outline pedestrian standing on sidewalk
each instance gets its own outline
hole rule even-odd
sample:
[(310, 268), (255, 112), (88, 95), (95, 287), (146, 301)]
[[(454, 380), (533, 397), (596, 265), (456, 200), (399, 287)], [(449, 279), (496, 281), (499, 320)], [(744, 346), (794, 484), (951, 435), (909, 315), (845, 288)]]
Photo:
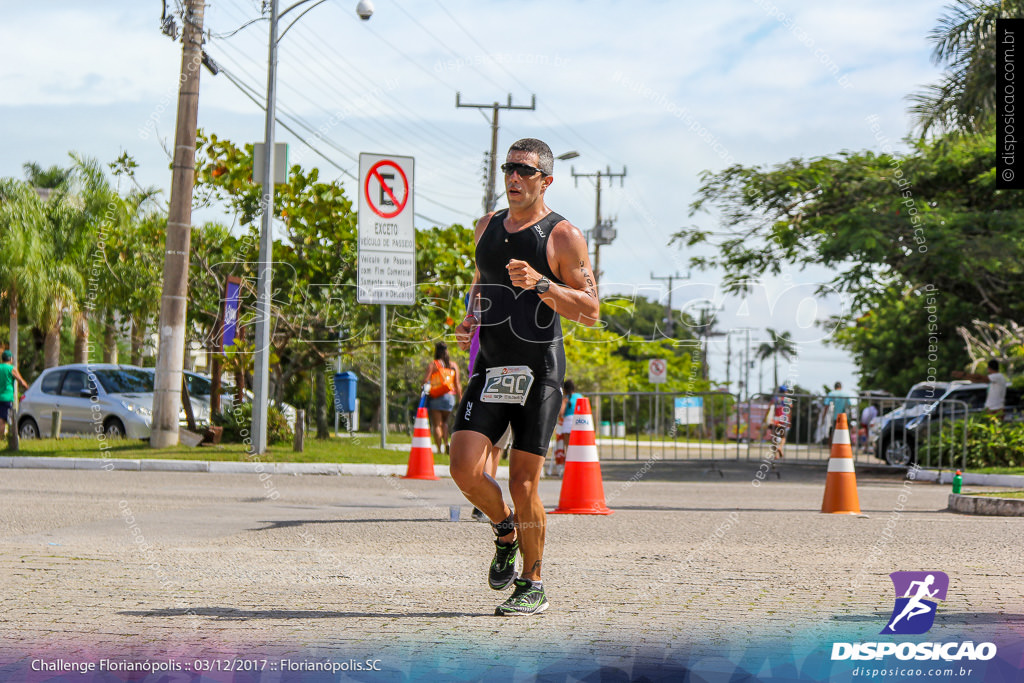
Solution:
[[(26, 390), (30, 387), (25, 381), (18, 370), (13, 364), (13, 357), (10, 350), (4, 350), (0, 356), (0, 394), (0, 439), (7, 436), (7, 425), (10, 418), (17, 387), (15, 382), (19, 382)], [(17, 425), (13, 425), (13, 429), (17, 429)]]

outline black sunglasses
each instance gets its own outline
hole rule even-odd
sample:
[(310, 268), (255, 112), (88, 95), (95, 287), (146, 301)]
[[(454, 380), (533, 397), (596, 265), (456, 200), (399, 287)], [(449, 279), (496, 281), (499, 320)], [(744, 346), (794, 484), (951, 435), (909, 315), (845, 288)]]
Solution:
[(514, 173), (518, 173), (521, 178), (529, 178), (539, 173), (543, 176), (549, 175), (539, 169), (527, 164), (519, 163), (509, 162), (502, 164), (501, 169), (506, 176), (510, 176)]

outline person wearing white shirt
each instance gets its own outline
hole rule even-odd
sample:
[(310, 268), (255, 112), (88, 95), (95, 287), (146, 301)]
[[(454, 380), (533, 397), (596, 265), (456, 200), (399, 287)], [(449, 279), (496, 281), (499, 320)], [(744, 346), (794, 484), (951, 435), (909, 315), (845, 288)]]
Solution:
[(989, 384), (984, 408), (987, 413), (997, 415), (1002, 415), (1005, 405), (1005, 399), (1008, 382), (1006, 376), (999, 372), (999, 362), (992, 358), (987, 364), (987, 375), (980, 375), (972, 373), (956, 372), (952, 373), (954, 377), (962, 377), (974, 381)]

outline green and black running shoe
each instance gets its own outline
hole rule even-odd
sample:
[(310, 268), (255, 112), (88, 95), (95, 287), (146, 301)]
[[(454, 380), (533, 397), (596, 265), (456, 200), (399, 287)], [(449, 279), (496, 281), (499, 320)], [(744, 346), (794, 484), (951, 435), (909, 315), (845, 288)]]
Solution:
[(489, 569), (488, 578), (488, 585), (495, 590), (503, 590), (511, 585), (518, 575), (515, 568), (516, 558), (519, 549), (518, 538), (509, 545), (502, 545), (495, 539), (496, 551)]
[(549, 605), (541, 583), (523, 579), (516, 579), (514, 592), (504, 603), (496, 608), (495, 616), (518, 616), (538, 614), (547, 609)]

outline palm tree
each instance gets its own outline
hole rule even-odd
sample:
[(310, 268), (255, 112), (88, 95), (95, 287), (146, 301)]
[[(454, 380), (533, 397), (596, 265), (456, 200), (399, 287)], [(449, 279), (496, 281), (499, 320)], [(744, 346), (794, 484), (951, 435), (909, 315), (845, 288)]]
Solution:
[(18, 320), (20, 312), (26, 311), (34, 318), (41, 309), (44, 273), (42, 244), (47, 225), (44, 203), (29, 184), (13, 180), (2, 180), (0, 184), (0, 288), (6, 295), (9, 307), (10, 349), (16, 366), (18, 362)]
[(946, 70), (938, 82), (909, 97), (913, 104), (910, 110), (916, 119), (915, 127), (923, 137), (930, 132), (978, 132), (984, 130), (994, 119), (996, 107), (996, 19), (1024, 16), (1024, 0), (957, 0), (930, 33), (929, 39), (934, 45), (932, 60), (936, 65), (946, 64)]
[[(27, 181), (34, 187), (38, 189), (51, 190), (66, 188), (72, 176), (73, 171), (69, 168), (65, 169), (55, 165), (45, 169), (35, 162), (28, 162), (22, 165)], [(50, 193), (40, 193), (41, 196)]]
[(771, 342), (765, 342), (760, 345), (756, 353), (757, 357), (762, 361), (772, 357), (774, 362), (773, 387), (777, 389), (779, 385), (778, 370), (778, 359), (780, 356), (785, 360), (789, 360), (796, 356), (796, 348), (795, 343), (792, 339), (790, 332), (786, 331), (780, 333), (768, 327), (767, 331), (772, 340)]

